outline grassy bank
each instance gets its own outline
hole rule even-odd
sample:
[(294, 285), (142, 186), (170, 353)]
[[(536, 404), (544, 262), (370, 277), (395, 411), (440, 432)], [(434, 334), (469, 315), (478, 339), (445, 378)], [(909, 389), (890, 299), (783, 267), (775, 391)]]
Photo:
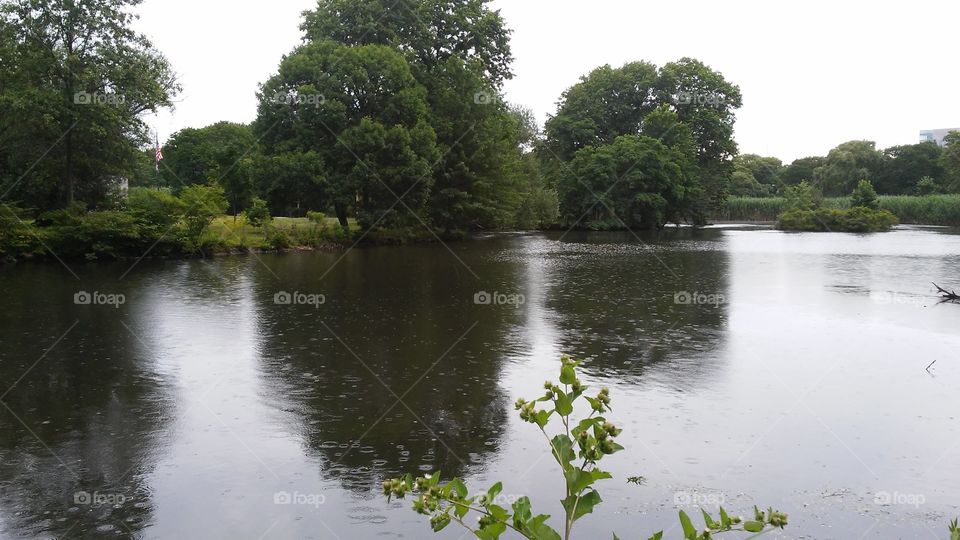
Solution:
[[(891, 211), (902, 223), (915, 224), (960, 226), (960, 193), (949, 195), (905, 196), (879, 196), (880, 208)], [(731, 197), (725, 203), (720, 213), (712, 218), (719, 221), (775, 221), (778, 215), (784, 211), (785, 200), (779, 197), (769, 198), (739, 197)], [(824, 207), (841, 209), (850, 207), (850, 197), (824, 198)]]

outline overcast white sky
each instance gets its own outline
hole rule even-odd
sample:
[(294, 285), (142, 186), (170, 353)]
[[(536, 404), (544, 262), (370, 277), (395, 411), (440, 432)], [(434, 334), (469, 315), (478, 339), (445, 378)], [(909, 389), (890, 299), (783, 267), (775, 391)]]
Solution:
[[(960, 3), (956, 0), (897, 1), (811, 0), (805, 2), (690, 0), (679, 2), (651, 2), (631, 0), (494, 0), (513, 32), (514, 79), (506, 85), (507, 100), (533, 108), (541, 122), (554, 110), (559, 94), (595, 66), (644, 59), (659, 65), (686, 56), (698, 58), (741, 87), (745, 103), (737, 113), (736, 135), (741, 151), (776, 156), (787, 162), (808, 155), (823, 155), (843, 140), (874, 139), (880, 148), (917, 142), (919, 129), (960, 127), (960, 66), (955, 45)], [(149, 120), (158, 129), (161, 141), (182, 127), (200, 127), (222, 120), (249, 122), (255, 117), (257, 85), (274, 72), (282, 56), (299, 43), (301, 11), (314, 7), (314, 0), (272, 0), (264, 3), (229, 0), (145, 0), (137, 26), (169, 58), (184, 87), (175, 111)]]

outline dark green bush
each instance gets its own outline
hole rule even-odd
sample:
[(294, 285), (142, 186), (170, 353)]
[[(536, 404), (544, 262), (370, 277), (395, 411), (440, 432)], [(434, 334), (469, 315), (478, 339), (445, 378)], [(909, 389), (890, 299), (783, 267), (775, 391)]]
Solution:
[(253, 198), (249, 206), (244, 213), (248, 222), (255, 227), (259, 227), (271, 221), (271, 215), (266, 201), (260, 198)]
[(824, 232), (875, 232), (886, 231), (898, 223), (897, 217), (887, 210), (875, 210), (864, 207), (857, 207), (848, 209), (822, 208), (815, 210), (793, 210), (780, 214), (777, 227), (782, 230)]
[(28, 211), (19, 207), (15, 204), (2, 204), (0, 208), (0, 259), (15, 259), (27, 254), (35, 253), (42, 250), (42, 246), (31, 223), (31, 218)]

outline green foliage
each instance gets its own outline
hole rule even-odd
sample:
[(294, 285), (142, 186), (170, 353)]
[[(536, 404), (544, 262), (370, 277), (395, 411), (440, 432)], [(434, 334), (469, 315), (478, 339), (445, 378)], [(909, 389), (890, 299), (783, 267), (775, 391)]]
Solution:
[[(343, 225), (349, 208), (353, 208), (361, 225), (367, 227), (377, 224), (397, 226), (417, 220), (411, 213), (423, 213), (432, 182), (430, 165), (438, 155), (435, 132), (427, 121), (426, 91), (415, 79), (403, 55), (389, 47), (380, 45), (346, 46), (329, 41), (320, 41), (300, 46), (281, 63), (278, 74), (265, 83), (262, 89), (255, 130), (265, 141), (267, 154), (317, 155), (315, 169), (324, 171), (329, 187), (328, 195)], [(402, 205), (396, 202), (403, 195)]]
[(215, 218), (223, 215), (228, 206), (222, 187), (196, 184), (186, 187), (181, 193), (180, 197), (185, 207), (183, 217), (184, 232), (188, 241), (198, 242), (206, 229)]
[(817, 209), (822, 205), (823, 197), (818, 189), (806, 181), (803, 181), (796, 185), (787, 187), (784, 191), (785, 209), (789, 211), (799, 210), (806, 211)]
[(248, 222), (255, 227), (259, 227), (272, 220), (269, 209), (265, 200), (258, 198), (253, 198), (250, 203), (249, 207), (243, 212)]
[(31, 253), (41, 248), (35, 229), (30, 223), (31, 219), (29, 212), (15, 204), (5, 203), (0, 205), (0, 259), (15, 259), (25, 254)]
[(825, 158), (818, 156), (812, 156), (798, 159), (782, 169), (779, 174), (779, 178), (782, 184), (787, 185), (795, 185), (805, 180), (812, 181), (814, 177), (814, 173), (815, 169), (823, 165)]
[(876, 149), (874, 141), (864, 141), (860, 140), (842, 143), (830, 151), (824, 160), (823, 165), (815, 169), (813, 179), (825, 196), (840, 196), (851, 192), (859, 180), (866, 178), (874, 178), (878, 176), (884, 163), (883, 154)]
[(144, 236), (140, 225), (131, 213), (119, 211), (97, 211), (80, 214), (61, 214), (56, 219), (56, 226), (47, 237), (47, 243), (53, 253), (62, 258), (85, 258), (89, 259), (108, 258), (116, 258), (124, 256), (135, 256), (143, 252)]
[[(737, 152), (733, 134), (734, 111), (742, 104), (739, 89), (699, 61), (685, 58), (659, 68), (647, 62), (633, 62), (616, 69), (609, 66), (597, 68), (562, 94), (558, 112), (546, 124), (546, 140), (541, 153), (549, 185), (556, 186), (560, 195), (562, 219), (570, 224), (595, 228), (632, 226), (658, 227), (665, 221), (690, 217), (697, 223), (727, 195), (732, 169), (730, 158)], [(613, 145), (621, 136), (650, 136), (672, 150), (669, 160), (682, 170), (669, 183), (684, 187), (671, 195), (683, 199), (678, 203), (661, 193), (657, 196), (622, 189), (598, 202), (603, 190), (585, 198), (576, 183), (591, 185), (613, 185), (617, 178), (595, 178), (583, 170), (569, 174), (581, 152)], [(603, 204), (626, 208), (639, 204), (647, 216), (639, 220), (629, 216), (614, 220), (607, 209), (589, 209)], [(634, 163), (635, 177), (663, 175), (662, 163), (655, 163), (650, 171), (645, 164)], [(580, 222), (580, 217), (586, 212), (595, 214)]]
[(307, 211), (306, 216), (310, 222), (320, 225), (326, 225), (326, 214), (322, 212), (311, 211)]
[(879, 208), (879, 204), (877, 194), (873, 187), (872, 183), (868, 180), (862, 178), (858, 183), (851, 195), (851, 207), (855, 208), (860, 207), (876, 210)]
[[(563, 536), (547, 523), (551, 515), (534, 513), (529, 497), (520, 497), (509, 509), (497, 504), (497, 497), (503, 490), (503, 482), (497, 482), (485, 491), (473, 492), (457, 477), (442, 484), (440, 472), (416, 478), (409, 475), (383, 481), (383, 490), (388, 499), (414, 493), (413, 510), (428, 517), (432, 528), (436, 533), (455, 521), (479, 539), (497, 540), (509, 529), (525, 538), (540, 540), (568, 540), (577, 521), (590, 514), (602, 500), (596, 486), (598, 482), (612, 478), (611, 474), (598, 467), (603, 458), (624, 449), (615, 440), (622, 430), (606, 419), (603, 414), (612, 410), (609, 392), (605, 387), (592, 396), (587, 393), (588, 387), (577, 377), (576, 368), (579, 363), (565, 356), (561, 360), (559, 383), (546, 381), (544, 396), (532, 401), (518, 399), (515, 404), (521, 420), (537, 426), (545, 438), (551, 455), (558, 465), (564, 480), (563, 497), (560, 501), (563, 511)], [(787, 523), (787, 515), (773, 510), (762, 512), (755, 508), (755, 519), (741, 523), (740, 518), (731, 518), (722, 507), (718, 522), (705, 512), (706, 529), (701, 533), (694, 528), (689, 517), (681, 510), (680, 520), (685, 540), (708, 540), (716, 533), (730, 531), (761, 532), (768, 527), (783, 528)], [(572, 418), (576, 403), (582, 399), (591, 411), (588, 416), (578, 421)], [(551, 436), (546, 429), (553, 417), (561, 423), (559, 431)], [(471, 514), (477, 514), (476, 526), (467, 516)], [(652, 540), (663, 538), (663, 532), (653, 535)]]
[(569, 224), (592, 229), (641, 228), (658, 228), (670, 221), (678, 222), (689, 213), (692, 202), (689, 195), (697, 189), (692, 164), (680, 150), (666, 146), (658, 140), (645, 136), (621, 136), (608, 145), (584, 148), (576, 153), (557, 183), (562, 214)]
[(287, 231), (276, 227), (268, 227), (265, 232), (266, 243), (272, 248), (278, 250), (287, 249), (293, 245), (293, 241)]
[[(927, 177), (937, 182), (941, 181), (945, 176), (943, 168), (940, 163), (940, 158), (943, 151), (935, 142), (924, 142), (919, 144), (895, 146), (884, 150), (884, 160), (882, 166), (874, 178), (877, 191), (882, 194), (915, 194), (915, 187), (922, 178)], [(918, 193), (929, 194), (930, 192)]]
[(164, 147), (164, 160), (161, 172), (168, 185), (177, 189), (196, 184), (217, 184), (222, 187), (229, 202), (231, 213), (236, 215), (249, 204), (254, 190), (252, 158), (247, 157), (255, 147), (256, 141), (249, 126), (228, 122), (220, 122), (201, 128), (186, 128), (174, 134)]
[(0, 184), (12, 190), (9, 196), (43, 212), (79, 200), (98, 206), (118, 177), (129, 177), (141, 166), (141, 147), (147, 143), (147, 129), (141, 118), (143, 112), (168, 106), (179, 88), (168, 62), (144, 36), (132, 30), (136, 0), (13, 0), (0, 3), (0, 128)]
[(939, 160), (939, 165), (943, 170), (948, 193), (956, 193), (960, 192), (960, 131), (954, 131), (947, 134), (944, 138), (944, 148)]
[(899, 222), (896, 216), (887, 210), (877, 210), (862, 206), (858, 206), (849, 209), (821, 208), (814, 210), (790, 210), (780, 215), (778, 221), (778, 228), (782, 230), (826, 232), (879, 232), (888, 230)]
[(145, 226), (152, 229), (161, 234), (177, 223), (185, 209), (185, 203), (165, 189), (135, 188), (130, 189), (127, 204), (129, 211)]
[(913, 192), (919, 196), (930, 195), (940, 193), (942, 189), (939, 183), (933, 178), (929, 176), (924, 176), (918, 180)]
[(516, 222), (517, 228), (528, 230), (545, 228), (557, 222), (559, 215), (559, 199), (556, 191), (538, 187), (532, 189), (526, 196), (517, 212)]
[[(955, 226), (960, 225), (960, 195), (955, 194), (951, 195), (938, 194), (923, 196), (878, 196), (879, 208), (889, 210), (902, 223)], [(726, 200), (720, 212), (713, 217), (727, 221), (775, 221), (778, 215), (786, 211), (786, 200), (782, 197), (755, 198), (745, 197), (734, 197)], [(823, 199), (823, 206), (829, 208), (847, 208), (851, 206), (849, 197), (836, 197)]]

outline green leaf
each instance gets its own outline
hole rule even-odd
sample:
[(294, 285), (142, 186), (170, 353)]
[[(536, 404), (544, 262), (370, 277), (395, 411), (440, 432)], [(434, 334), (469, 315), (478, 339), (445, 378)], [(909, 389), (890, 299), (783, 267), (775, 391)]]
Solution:
[(533, 533), (534, 537), (540, 540), (560, 540), (561, 538), (558, 532), (546, 525), (546, 521), (549, 517), (549, 515), (540, 514), (534, 517), (528, 524), (529, 531)]
[(574, 494), (566, 498), (561, 501), (565, 509), (568, 516), (572, 515), (572, 521), (576, 521), (585, 515), (591, 513), (596, 505), (603, 501), (597, 491), (592, 490), (579, 497), (579, 501)]
[(566, 416), (570, 415), (573, 411), (573, 407), (572, 402), (567, 394), (561, 391), (556, 397), (556, 411), (559, 415)]
[(656, 533), (648, 540), (662, 540), (663, 536), (663, 531), (660, 531)]
[(458, 478), (453, 478), (448, 484), (451, 489), (457, 494), (460, 499), (466, 498), (468, 494), (468, 490), (462, 481)]
[(764, 523), (759, 521), (746, 521), (743, 525), (744, 530), (748, 532), (757, 533), (762, 531), (764, 527)]
[(545, 427), (549, 420), (550, 415), (555, 411), (553, 410), (541, 410), (536, 413), (535, 418), (537, 425), (541, 428)]
[(454, 512), (458, 518), (462, 520), (465, 515), (469, 512), (469, 506), (466, 504), (454, 504)]
[(576, 379), (575, 371), (572, 365), (564, 365), (561, 369), (560, 377), (559, 379), (560, 383), (568, 385), (573, 384)]
[(505, 523), (495, 522), (484, 527), (476, 531), (476, 536), (483, 540), (498, 540), (502, 534), (507, 530)]
[(697, 531), (689, 517), (682, 509), (679, 513), (679, 518), (683, 531), (685, 539), (690, 540), (696, 540), (697, 536)]
[(594, 481), (592, 475), (588, 472), (583, 471), (578, 468), (574, 467), (564, 471), (564, 474), (569, 493), (578, 493), (591, 485)]
[(705, 510), (701, 509), (702, 514), (707, 528), (711, 529), (715, 529), (719, 527), (719, 524), (713, 520), (713, 519)]
[(732, 525), (732, 521), (727, 513), (721, 505), (719, 510), (721, 519), (721, 526), (726, 529)]
[(574, 460), (576, 456), (573, 447), (573, 443), (569, 437), (563, 434), (557, 434), (551, 441), (554, 457), (565, 471), (570, 468), (570, 462)]
[(513, 503), (512, 508), (514, 512), (513, 518), (515, 527), (522, 530), (522, 529), (526, 528), (528, 522), (531, 520), (532, 516), (530, 509), (530, 501), (528, 497), (523, 496)]
[(484, 503), (486, 505), (492, 504), (495, 500), (497, 496), (501, 493), (502, 489), (502, 482), (497, 482), (487, 490), (486, 496)]
[(491, 504), (487, 506), (487, 510), (496, 520), (501, 521), (505, 521), (509, 518), (509, 514), (506, 509), (498, 505)]

